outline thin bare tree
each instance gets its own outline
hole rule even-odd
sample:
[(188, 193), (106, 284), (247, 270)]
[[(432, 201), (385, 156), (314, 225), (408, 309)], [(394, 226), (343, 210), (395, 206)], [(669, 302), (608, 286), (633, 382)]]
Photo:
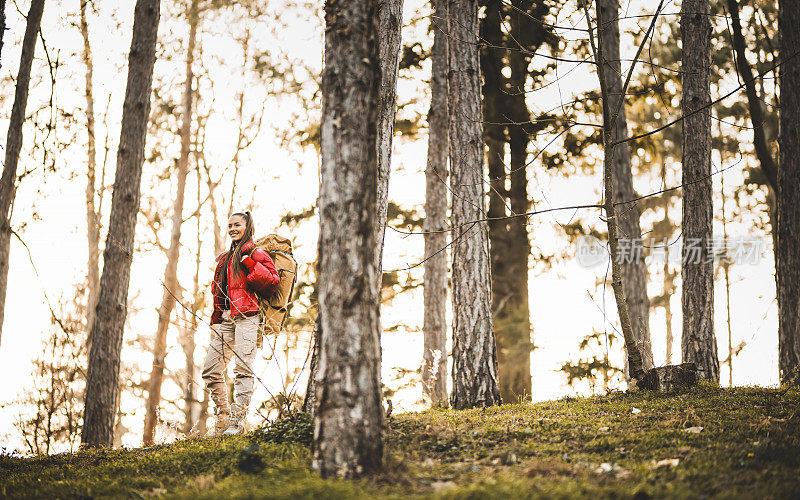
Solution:
[(446, 382), (447, 356), (446, 343), (447, 335), (446, 312), (447, 284), (447, 234), (444, 230), (447, 226), (447, 207), (448, 149), (447, 80), (447, 7), (446, 0), (435, 0), (432, 20), (434, 36), (432, 52), (431, 103), (428, 115), (429, 132), (426, 171), (425, 219), (423, 223), (425, 256), (423, 301), (424, 307), (423, 332), (424, 336), (422, 375), (423, 392), (433, 406), (447, 406)]
[(191, 0), (187, 14), (189, 30), (186, 57), (180, 135), (181, 150), (177, 162), (177, 184), (173, 207), (172, 229), (169, 248), (166, 254), (167, 261), (164, 274), (162, 301), (158, 311), (158, 321), (153, 352), (153, 363), (149, 383), (142, 443), (149, 445), (153, 443), (160, 402), (166, 352), (166, 335), (170, 322), (170, 318), (176, 302), (175, 296), (178, 292), (177, 268), (180, 255), (180, 240), (183, 221), (183, 211), (191, 141), (191, 127), (193, 119), (193, 104), (194, 92), (192, 87), (194, 80), (193, 68), (197, 29), (199, 18), (198, 8), (199, 0)]
[[(100, 270), (99, 258), (100, 254), (100, 215), (95, 204), (95, 198), (97, 194), (96, 179), (96, 146), (93, 85), (93, 64), (86, 11), (89, 0), (79, 0), (80, 8), (80, 29), (83, 41), (83, 48), (82, 57), (86, 69), (85, 76), (86, 123), (87, 135), (87, 175), (85, 192), (88, 254), (87, 265), (87, 287), (86, 326), (87, 332), (91, 332), (94, 324), (97, 295), (99, 290)], [(87, 338), (87, 343), (91, 344), (91, 338)]]
[[(636, 203), (621, 203), (637, 198), (633, 185), (631, 165), (630, 145), (626, 142), (613, 147), (612, 181), (614, 185), (614, 203), (620, 203), (616, 208), (618, 212), (617, 223), (622, 237), (626, 243), (623, 247), (627, 253), (621, 259), (625, 297), (629, 307), (634, 336), (642, 354), (644, 370), (648, 370), (654, 366), (650, 335), (649, 318), (649, 300), (647, 292), (648, 275), (643, 246), (641, 242), (640, 209)], [(613, 144), (628, 139), (628, 128), (621, 69), (619, 19), (619, 0), (597, 0), (598, 36), (604, 56), (603, 71), (607, 89), (610, 109), (620, 109), (611, 128), (611, 140)], [(627, 367), (626, 373), (630, 373), (631, 368)]]
[[(594, 30), (587, 0), (580, 0), (589, 29), (589, 39), (600, 86), (603, 123), (603, 150), (604, 208), (608, 229), (608, 238), (612, 277), (611, 284), (616, 304), (630, 371), (630, 376), (636, 383), (644, 379), (643, 357), (635, 337), (624, 287), (624, 279), (619, 247), (620, 233), (615, 205), (613, 173), (614, 155), (618, 145), (614, 141), (614, 124), (624, 105), (624, 99), (619, 99), (615, 108), (611, 106), (610, 90), (605, 71), (607, 57), (605, 53), (603, 44), (595, 40)], [(626, 79), (619, 92), (620, 96), (625, 96), (634, 67), (654, 26), (663, 5), (663, 0), (659, 4), (630, 68), (627, 73)], [(597, 4), (597, 11), (602, 8)]]
[[(11, 210), (15, 195), (16, 174), (23, 141), (23, 129), (29, 92), (30, 75), (45, 2), (44, 0), (32, 0), (27, 17), (25, 33), (23, 39), (13, 105), (10, 118), (5, 147), (5, 161), (0, 179), (0, 336), (2, 339), (2, 330), (4, 315), (10, 254), (10, 241), (12, 233), (10, 224)], [(3, 26), (5, 24), (4, 5), (3, 6)]]
[(145, 141), (149, 114), (156, 41), (160, 15), (160, 0), (137, 0), (135, 7), (132, 39), (129, 57), (127, 84), (122, 116), (110, 220), (103, 258), (104, 263), (97, 306), (97, 315), (94, 326), (88, 366), (83, 428), (81, 442), (86, 447), (109, 446), (113, 444), (114, 417), (117, 406), (120, 358), (133, 251), (136, 221), (140, 203), (140, 190)]

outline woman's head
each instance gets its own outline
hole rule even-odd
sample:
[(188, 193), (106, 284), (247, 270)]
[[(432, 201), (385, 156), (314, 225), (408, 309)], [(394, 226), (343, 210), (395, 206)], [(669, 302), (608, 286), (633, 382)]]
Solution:
[(252, 217), (249, 211), (233, 213), (228, 221), (228, 233), (233, 243), (243, 243), (249, 241), (253, 236), (254, 229)]
[(242, 255), (242, 247), (248, 242), (252, 240), (254, 232), (254, 226), (252, 217), (249, 211), (235, 213), (230, 217), (228, 225), (228, 233), (232, 240), (232, 247), (231, 262), (234, 275), (238, 275), (245, 270), (241, 263)]

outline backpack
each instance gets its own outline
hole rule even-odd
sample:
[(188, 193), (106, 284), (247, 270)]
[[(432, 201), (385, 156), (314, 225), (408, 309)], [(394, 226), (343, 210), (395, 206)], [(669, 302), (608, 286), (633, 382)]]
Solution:
[(292, 254), (292, 244), (290, 240), (275, 234), (270, 234), (256, 241), (254, 246), (268, 253), (274, 263), (280, 279), (277, 289), (274, 293), (268, 296), (257, 294), (259, 305), (259, 312), (261, 316), (261, 323), (257, 340), (257, 347), (261, 349), (264, 335), (276, 335), (282, 331), (288, 316), (288, 306), (296, 282), (297, 264)]

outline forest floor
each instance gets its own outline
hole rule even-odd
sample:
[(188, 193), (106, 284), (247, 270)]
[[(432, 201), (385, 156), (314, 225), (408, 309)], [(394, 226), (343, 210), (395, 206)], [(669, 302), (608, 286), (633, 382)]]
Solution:
[(157, 496), (184, 498), (414, 498), (573, 498), (577, 497), (656, 498), (800, 498), (800, 391), (757, 388), (724, 389), (704, 385), (688, 393), (660, 394), (636, 392), (462, 411), (436, 410), (391, 416), (387, 421), (385, 472), (371, 478), (351, 481), (320, 479), (311, 469), (311, 423), (302, 415), (244, 435), (219, 439), (188, 439), (169, 444), (136, 449), (102, 450), (28, 458), (0, 457), (0, 497), (83, 498), (108, 496), (134, 498)]

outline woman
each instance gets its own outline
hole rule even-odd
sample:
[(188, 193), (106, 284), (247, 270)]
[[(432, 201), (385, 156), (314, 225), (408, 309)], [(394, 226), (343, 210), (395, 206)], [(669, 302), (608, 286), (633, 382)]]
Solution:
[[(266, 252), (255, 247), (252, 240), (254, 229), (252, 217), (249, 211), (231, 215), (228, 225), (228, 233), (232, 241), (230, 250), (219, 255), (212, 284), (213, 310), (211, 321), (213, 334), (204, 364), (202, 376), (215, 404), (215, 426), (214, 435), (230, 435), (242, 432), (254, 386), (254, 375), (252, 370), (260, 321), (257, 293), (266, 296), (274, 292), (280, 280), (273, 261)], [(234, 379), (234, 403), (228, 406), (228, 392), (225, 384), (224, 373), (231, 357), (235, 358)]]

